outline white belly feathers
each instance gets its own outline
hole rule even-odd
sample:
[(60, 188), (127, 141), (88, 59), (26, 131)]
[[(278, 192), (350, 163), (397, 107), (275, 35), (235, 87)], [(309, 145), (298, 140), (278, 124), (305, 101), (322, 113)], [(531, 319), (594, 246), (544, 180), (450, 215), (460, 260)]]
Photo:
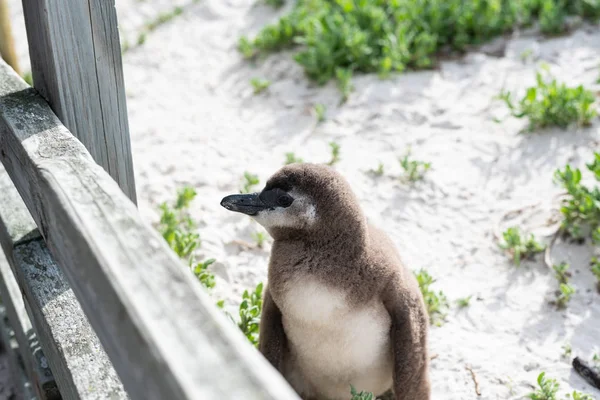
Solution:
[(359, 390), (371, 391), (379, 395), (390, 388), (392, 383), (392, 350), (389, 336), (391, 319), (381, 303), (374, 301), (359, 308), (350, 308), (346, 299), (347, 294), (311, 279), (302, 279), (288, 286), (281, 304), (284, 328), (289, 341), (293, 360), (292, 368), (297, 369), (317, 394), (333, 399), (349, 399), (350, 383)]

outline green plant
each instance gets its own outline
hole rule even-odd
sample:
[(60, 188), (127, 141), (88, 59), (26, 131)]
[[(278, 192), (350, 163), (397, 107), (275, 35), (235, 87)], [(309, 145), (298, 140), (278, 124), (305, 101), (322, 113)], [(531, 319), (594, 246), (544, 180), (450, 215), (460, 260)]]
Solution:
[(596, 278), (597, 280), (596, 284), (597, 290), (600, 294), (600, 261), (597, 257), (593, 257), (590, 262), (591, 270), (593, 274)]
[(213, 288), (215, 284), (214, 276), (207, 268), (216, 261), (214, 259), (210, 259), (203, 262), (197, 262), (193, 253), (201, 245), (200, 236), (196, 233), (197, 225), (192, 219), (189, 213), (189, 206), (197, 194), (194, 188), (186, 186), (179, 190), (175, 201), (171, 206), (165, 202), (160, 205), (161, 215), (158, 227), (159, 232), (172, 250), (176, 253), (178, 257), (187, 261), (191, 270), (203, 285), (208, 288)]
[(525, 62), (526, 61), (531, 58), (533, 54), (533, 50), (530, 48), (527, 49), (521, 52), (520, 57), (521, 61)]
[(449, 307), (447, 299), (442, 291), (436, 292), (429, 287), (436, 282), (426, 270), (422, 269), (415, 274), (417, 279), (421, 293), (422, 293), (431, 323), (437, 326), (441, 325), (446, 315), (446, 311)]
[(592, 357), (592, 361), (596, 370), (600, 371), (600, 356), (598, 353), (594, 353)]
[(506, 386), (509, 391), (510, 396), (514, 396), (516, 392), (515, 391), (514, 387), (514, 383), (511, 377), (507, 376), (505, 382), (504, 380), (504, 385)]
[(183, 8), (179, 6), (175, 6), (172, 10), (165, 12), (160, 13), (156, 18), (146, 23), (145, 26), (147, 32), (151, 32), (160, 26), (170, 21), (183, 13)]
[(351, 396), (352, 396), (351, 400), (375, 400), (375, 395), (374, 397), (373, 393), (361, 391), (360, 393), (353, 387), (355, 386), (351, 386)]
[(565, 15), (564, 11), (561, 7), (557, 7), (554, 1), (544, 1), (541, 3), (542, 9), (540, 15), (540, 27), (542, 31), (549, 34), (557, 34), (563, 31), (563, 24)]
[(425, 174), (431, 167), (431, 163), (427, 162), (419, 161), (411, 159), (411, 150), (412, 149), (408, 148), (403, 158), (399, 159), (400, 164), (404, 172), (404, 176), (408, 181), (413, 182), (423, 179)]
[(385, 172), (384, 169), (384, 164), (380, 162), (379, 162), (377, 167), (378, 168), (369, 170), (369, 172), (370, 172), (376, 176), (383, 176)]
[(600, 243), (600, 227), (599, 227), (592, 231), (592, 238), (593, 242), (598, 243)]
[(593, 400), (595, 399), (591, 396), (587, 394), (583, 394), (583, 393), (577, 391), (573, 391), (572, 394), (566, 394), (566, 398), (568, 399), (579, 400)]
[(592, 172), (597, 180), (600, 180), (600, 153), (594, 153), (594, 159), (591, 164), (586, 164), (587, 168)]
[(555, 33), (565, 29), (565, 19), (571, 15), (578, 15), (594, 21), (600, 14), (600, 2), (586, 0), (392, 0), (297, 0), (291, 11), (276, 22), (265, 27), (253, 38), (244, 38), (243, 53), (247, 58), (292, 48), (296, 49), (294, 58), (304, 69), (307, 76), (321, 85), (334, 78), (343, 83), (339, 86), (348, 93), (347, 77), (355, 73), (377, 73), (384, 76), (410, 68), (430, 68), (435, 64), (433, 59), (438, 51), (445, 48), (463, 51), (470, 45), (476, 45), (521, 26), (528, 26), (538, 22), (544, 32)]
[[(582, 184), (582, 172), (578, 169), (573, 169), (570, 165), (566, 165), (563, 169), (555, 170), (554, 177), (555, 181), (564, 187), (567, 191), (567, 195), (564, 199), (560, 210), (563, 216), (563, 220), (560, 227), (572, 237), (578, 239), (585, 237), (584, 231), (589, 230), (594, 241), (600, 244), (600, 186), (589, 187)], [(600, 181), (600, 153), (596, 152), (592, 163), (586, 166), (592, 173), (597, 181)]]
[(536, 241), (532, 233), (525, 239), (517, 227), (510, 227), (502, 234), (504, 242), (499, 243), (500, 248), (507, 251), (511, 256), (514, 264), (518, 266), (522, 259), (532, 259), (536, 254), (544, 251), (545, 247)]
[(593, 93), (581, 86), (571, 88), (562, 83), (558, 83), (556, 79), (544, 79), (541, 72), (536, 72), (536, 85), (528, 88), (524, 97), (519, 102), (517, 106), (513, 104), (510, 92), (501, 92), (499, 98), (505, 102), (514, 117), (519, 118), (527, 117), (529, 121), (529, 130), (554, 126), (564, 128), (573, 123), (582, 126), (589, 125), (591, 121), (598, 113), (592, 105), (596, 99)]
[(131, 48), (130, 42), (126, 39), (124, 39), (122, 44), (121, 47), (121, 51), (123, 54), (129, 51)]
[(253, 46), (252, 42), (245, 37), (242, 37), (238, 42), (238, 47), (237, 45), (238, 51), (242, 54), (244, 58), (252, 58), (256, 53), (256, 52)]
[(326, 117), (326, 108), (323, 104), (319, 103), (318, 103), (314, 105), (314, 110), (317, 117), (317, 120), (319, 123), (325, 121)]
[(258, 185), (260, 181), (257, 175), (249, 173), (250, 172), (244, 172), (244, 181), (243, 186), (241, 190), (240, 189), (241, 193), (251, 193), (254, 188), (254, 187)]
[(556, 395), (559, 389), (559, 383), (554, 379), (550, 378), (546, 378), (544, 371), (538, 375), (537, 381), (539, 388), (534, 392), (528, 395), (527, 394), (527, 398), (534, 400), (556, 400)]
[(285, 164), (286, 165), (287, 165), (295, 163), (303, 163), (303, 159), (296, 156), (295, 153), (291, 152), (289, 152), (285, 154), (286, 159)]
[(279, 8), (281, 7), (285, 4), (285, 0), (264, 0), (266, 4), (270, 6), (275, 8)]
[(561, 264), (552, 266), (555, 273), (555, 276), (559, 284), (559, 289), (557, 292), (557, 297), (556, 302), (557, 308), (561, 309), (565, 309), (572, 296), (575, 292), (575, 290), (572, 286), (567, 283), (571, 275), (569, 271), (569, 264), (562, 262)]
[(470, 301), (472, 297), (473, 296), (468, 296), (468, 297), (457, 299), (457, 301), (456, 301), (460, 309), (461, 308), (465, 308), (469, 306), (470, 305)]
[(340, 161), (340, 151), (341, 147), (338, 143), (334, 142), (330, 142), (329, 144), (331, 151), (331, 158), (329, 162), (328, 161), (328, 165), (332, 166), (336, 164)]
[(212, 258), (202, 262), (198, 262), (193, 265), (192, 270), (194, 274), (205, 287), (209, 288), (213, 288), (216, 284), (214, 275), (208, 269), (209, 266), (213, 264), (216, 260)]
[(238, 326), (239, 328), (254, 346), (258, 346), (259, 327), (262, 309), (262, 301), (263, 283), (259, 283), (252, 292), (244, 291), (239, 308), (239, 319)]
[(267, 89), (268, 89), (271, 84), (272, 83), (268, 80), (259, 78), (251, 78), (250, 82), (254, 90), (254, 94), (259, 94), (263, 92)]
[[(164, 24), (170, 21), (184, 12), (184, 8), (180, 6), (176, 6), (169, 11), (159, 13), (157, 17), (145, 23), (143, 27), (138, 34), (136, 41), (135, 46), (139, 46), (143, 45), (146, 41), (148, 34), (156, 30), (159, 26)], [(128, 40), (124, 40), (121, 47), (121, 51), (123, 54), (131, 50), (132, 46)], [(193, 0), (191, 1), (194, 3), (197, 1)]]
[(162, 203), (159, 207), (162, 212), (159, 227), (159, 231), (170, 246), (180, 258), (188, 258), (192, 253), (200, 244), (199, 235), (194, 231), (196, 227), (188, 212), (189, 205), (196, 195), (196, 191), (190, 187), (184, 187), (177, 192), (177, 197), (173, 206), (169, 206), (166, 202)]
[(22, 77), (25, 82), (31, 86), (33, 86), (33, 80), (32, 73), (29, 71), (26, 72), (22, 74), (24, 75)]
[(263, 232), (254, 232), (252, 235), (252, 236), (256, 243), (257, 247), (262, 248), (267, 238), (266, 234)]
[(565, 343), (562, 347), (563, 351), (562, 356), (563, 358), (567, 358), (571, 356), (572, 352), (572, 347), (569, 343)]
[(555, 276), (559, 283), (560, 284), (565, 284), (569, 281), (568, 280), (571, 275), (569, 271), (568, 272), (569, 267), (568, 263), (563, 262), (558, 265), (553, 265), (553, 269), (555, 273)]
[[(245, 290), (242, 295), (242, 300), (238, 308), (239, 321), (237, 321), (227, 310), (222, 310), (225, 314), (232, 322), (236, 324), (241, 331), (252, 344), (256, 347), (258, 346), (258, 342), (260, 330), (260, 323), (262, 310), (263, 290), (263, 283), (259, 283), (252, 292)], [(216, 303), (219, 308), (224, 309), (224, 300), (221, 300)]]
[(557, 294), (556, 304), (557, 308), (562, 309), (566, 308), (568, 303), (571, 299), (573, 294), (575, 293), (575, 288), (570, 285), (566, 283), (561, 283), (559, 286), (559, 290)]
[(138, 34), (137, 43), (136, 41), (137, 46), (140, 46), (144, 44), (146, 40), (146, 32), (141, 32)]
[[(556, 380), (551, 378), (546, 378), (546, 373), (542, 372), (538, 377), (537, 381), (539, 388), (534, 392), (527, 395), (527, 398), (533, 400), (558, 400), (557, 396), (560, 386)], [(595, 399), (588, 394), (584, 394), (575, 390), (571, 393), (567, 393), (565, 396), (566, 399), (581, 400), (593, 400)]]
[[(546, 378), (545, 373), (543, 372), (538, 376), (537, 381), (539, 388), (534, 392), (527, 395), (526, 397), (532, 400), (558, 400), (557, 396), (560, 386), (558, 382), (554, 379), (550, 378)], [(573, 393), (567, 393), (565, 399), (581, 400), (593, 400), (592, 396), (576, 391), (571, 392)]]
[(352, 75), (353, 75), (351, 70), (346, 68), (336, 68), (335, 72), (335, 76), (337, 83), (337, 85), (342, 94), (342, 103), (347, 101), (351, 93), (354, 89), (352, 82)]

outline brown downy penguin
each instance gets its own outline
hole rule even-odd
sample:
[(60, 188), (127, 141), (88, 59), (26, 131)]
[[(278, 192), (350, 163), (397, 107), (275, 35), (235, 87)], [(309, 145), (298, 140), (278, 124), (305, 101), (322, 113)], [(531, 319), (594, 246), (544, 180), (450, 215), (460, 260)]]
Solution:
[(260, 327), (259, 350), (305, 400), (349, 400), (350, 387), (380, 395), (391, 389), (396, 400), (430, 400), (430, 385), (428, 373), (427, 337), (429, 320), (417, 282), (411, 271), (404, 267), (393, 244), (386, 234), (369, 225), (347, 181), (330, 166), (311, 164), (293, 164), (284, 167), (272, 176), (261, 193), (226, 196), (220, 204), (227, 209), (249, 215), (266, 228), (274, 240), (272, 248)]

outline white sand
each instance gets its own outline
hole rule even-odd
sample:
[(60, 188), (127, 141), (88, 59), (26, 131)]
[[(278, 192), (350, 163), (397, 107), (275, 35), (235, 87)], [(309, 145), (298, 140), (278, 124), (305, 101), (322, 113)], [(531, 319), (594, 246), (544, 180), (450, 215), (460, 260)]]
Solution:
[[(239, 190), (244, 170), (259, 174), (262, 182), (283, 163), (285, 152), (291, 151), (308, 161), (327, 161), (329, 156), (328, 142), (334, 140), (342, 145), (342, 159), (337, 168), (352, 184), (370, 218), (391, 235), (411, 269), (426, 268), (438, 281), (436, 287), (444, 291), (451, 301), (473, 294), (472, 306), (461, 311), (453, 304), (445, 325), (431, 330), (431, 350), (440, 356), (431, 363), (435, 399), (517, 399), (528, 393), (541, 370), (560, 381), (562, 389), (582, 389), (600, 399), (600, 392), (585, 384), (561, 355), (561, 345), (571, 342), (574, 355), (588, 357), (600, 347), (600, 295), (593, 290), (593, 277), (587, 264), (592, 247), (569, 245), (553, 253), (556, 261), (571, 261), (577, 293), (566, 311), (558, 312), (549, 303), (558, 284), (540, 258), (516, 269), (498, 249), (492, 234), (499, 218), (508, 210), (537, 202), (542, 204), (518, 224), (541, 235), (549, 235), (554, 227), (547, 223), (557, 205), (554, 197), (561, 189), (552, 183), (552, 171), (570, 161), (579, 167), (591, 159), (593, 149), (598, 149), (600, 125), (581, 131), (553, 131), (529, 135), (517, 134), (526, 122), (510, 118), (499, 125), (492, 118), (507, 115), (504, 105), (491, 99), (503, 88), (520, 91), (533, 82), (537, 63), (545, 60), (560, 79), (592, 87), (600, 72), (600, 28), (584, 28), (567, 37), (548, 40), (532, 35), (508, 41), (505, 57), (495, 58), (476, 51), (456, 61), (443, 62), (438, 70), (402, 74), (388, 81), (365, 75), (354, 80), (356, 90), (346, 105), (337, 108), (339, 94), (333, 84), (321, 89), (309, 83), (289, 53), (272, 56), (255, 67), (242, 60), (235, 48), (239, 35), (253, 32), (280, 14), (251, 0), (203, 0), (172, 22), (149, 35), (144, 45), (125, 54), (124, 61), (134, 159), (141, 213), (155, 221), (159, 202), (173, 199), (176, 188), (188, 183), (199, 191), (192, 215), (201, 221), (203, 243), (200, 257), (216, 257), (219, 280), (214, 295), (236, 305), (242, 291), (265, 279), (269, 248), (248, 250), (230, 242), (237, 240), (252, 242), (251, 234), (261, 228), (246, 217), (226, 211), (219, 206), (221, 197)], [(146, 20), (173, 6), (172, 0), (118, 0), (122, 38), (135, 43), (136, 32)], [(414, 157), (434, 164), (423, 183), (410, 187), (397, 180), (401, 172), (397, 159), (412, 144)], [(27, 51), (19, 1), (11, 0), (19, 53), (26, 64)], [(249, 79), (256, 76), (274, 81), (268, 92), (254, 97)], [(314, 103), (326, 103), (328, 120), (318, 127), (310, 110)], [(383, 161), (386, 175), (377, 179), (364, 172)], [(477, 398), (467, 365), (473, 366), (483, 395)], [(522, 62), (521, 53), (531, 48), (535, 60)]]

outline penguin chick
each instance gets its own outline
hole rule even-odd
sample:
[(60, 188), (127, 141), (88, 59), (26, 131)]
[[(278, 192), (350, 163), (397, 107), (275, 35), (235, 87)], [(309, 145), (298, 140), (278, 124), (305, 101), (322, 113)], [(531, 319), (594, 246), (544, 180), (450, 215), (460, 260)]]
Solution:
[(347, 400), (350, 396), (350, 387), (380, 395), (392, 389), (396, 400), (430, 400), (427, 347), (428, 315), (415, 277), (403, 264), (391, 240), (381, 231), (369, 225), (347, 181), (330, 166), (310, 164), (293, 164), (284, 167), (274, 174), (260, 193), (226, 196), (221, 203), (225, 209), (250, 215), (267, 230), (274, 240), (268, 271), (268, 283), (265, 289), (259, 339), (259, 350), (305, 400)]

